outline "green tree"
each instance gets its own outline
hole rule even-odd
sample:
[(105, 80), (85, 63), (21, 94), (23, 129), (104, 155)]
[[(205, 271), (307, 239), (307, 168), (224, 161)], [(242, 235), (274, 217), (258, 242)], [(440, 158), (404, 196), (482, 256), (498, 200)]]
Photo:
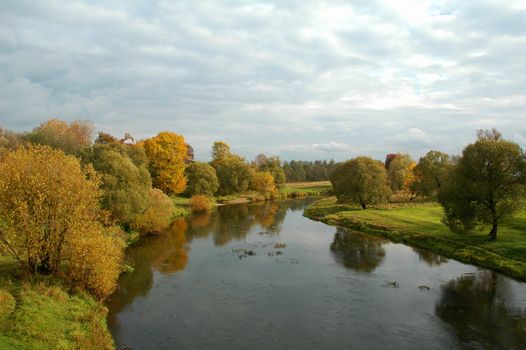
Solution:
[(404, 181), (408, 175), (410, 171), (410, 166), (413, 161), (410, 155), (406, 154), (398, 154), (389, 162), (387, 174), (389, 185), (392, 191), (401, 191), (404, 187)]
[(515, 143), (502, 139), (501, 135), (496, 129), (490, 131), (478, 131), (478, 141), (466, 146), (457, 164), (450, 173), (448, 180), (440, 188), (437, 199), (444, 208), (444, 222), (453, 230), (458, 232), (467, 231), (478, 225), (491, 224), (489, 240), (496, 240), (498, 226), (501, 221), (512, 216), (523, 203), (526, 191), (525, 180), (526, 161), (522, 149)]
[(119, 224), (123, 224), (127, 228), (135, 220), (136, 216), (144, 212), (148, 198), (148, 193), (152, 186), (150, 174), (147, 167), (148, 165), (147, 159), (142, 148), (134, 147), (116, 142), (109, 143), (97, 143), (87, 152), (83, 152), (83, 162), (92, 164), (95, 170), (101, 174), (101, 187), (103, 194), (101, 200), (102, 207), (110, 212), (112, 216)]
[(168, 196), (158, 189), (153, 188), (148, 191), (148, 200), (144, 212), (138, 215), (133, 225), (134, 228), (144, 233), (158, 233), (166, 229), (171, 224), (174, 208), (173, 203)]
[(264, 172), (270, 172), (274, 180), (274, 184), (279, 188), (283, 187), (286, 181), (286, 176), (279, 157), (267, 157), (263, 154), (259, 154), (256, 158), (254, 163), (257, 167), (259, 171)]
[(437, 151), (429, 151), (425, 156), (420, 158), (419, 162), (413, 170), (414, 175), (414, 179), (409, 186), (411, 191), (418, 196), (430, 196), (436, 193), (445, 181), (448, 173), (452, 169), (453, 163), (447, 154)]
[(230, 146), (224, 142), (220, 141), (218, 141), (213, 143), (211, 152), (212, 158), (211, 165), (215, 167), (215, 164), (231, 156), (232, 154), (230, 148)]
[(219, 192), (223, 195), (242, 192), (247, 190), (249, 186), (251, 178), (249, 165), (244, 160), (242, 157), (235, 155), (231, 155), (216, 162), (215, 163), (216, 172), (219, 182)]
[(386, 171), (382, 162), (370, 158), (361, 156), (337, 165), (331, 179), (334, 191), (339, 201), (346, 202), (355, 202), (360, 204), (364, 210), (370, 204), (374, 204), (383, 202), (387, 200), (391, 193), (390, 189), (387, 183)]
[(216, 170), (210, 165), (206, 163), (200, 162), (194, 162), (186, 167), (185, 173), (188, 180), (186, 192), (190, 196), (198, 194), (205, 194), (212, 197), (219, 187), (219, 182), (216, 174)]

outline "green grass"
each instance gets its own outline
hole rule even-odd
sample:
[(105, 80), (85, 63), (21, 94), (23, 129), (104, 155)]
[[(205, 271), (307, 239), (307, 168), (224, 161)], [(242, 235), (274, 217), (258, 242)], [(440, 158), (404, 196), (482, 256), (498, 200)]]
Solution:
[(488, 228), (466, 234), (457, 234), (450, 231), (445, 225), (441, 223), (442, 211), (441, 207), (436, 203), (394, 204), (373, 207), (365, 211), (355, 206), (336, 203), (335, 198), (321, 200), (315, 203), (304, 212), (307, 217), (333, 225), (343, 226), (369, 233), (386, 237), (396, 242), (401, 242), (432, 251), (463, 262), (469, 263), (499, 271), (521, 280), (526, 280), (526, 210), (522, 210), (513, 218), (499, 226), (498, 238), (496, 242), (487, 241)]
[(10, 258), (0, 255), (0, 350), (45, 349), (114, 349), (114, 344), (106, 324), (107, 308), (84, 293), (71, 291), (57, 278), (46, 276), (26, 276)]

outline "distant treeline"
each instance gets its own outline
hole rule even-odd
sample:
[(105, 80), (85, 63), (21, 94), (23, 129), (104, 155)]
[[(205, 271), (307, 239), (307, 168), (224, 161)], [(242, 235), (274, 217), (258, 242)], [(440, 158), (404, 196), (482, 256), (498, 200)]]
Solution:
[(301, 161), (293, 160), (289, 162), (283, 161), (283, 168), (287, 182), (319, 181), (329, 180), (333, 173), (337, 163), (333, 160), (328, 161), (324, 160), (308, 161)]

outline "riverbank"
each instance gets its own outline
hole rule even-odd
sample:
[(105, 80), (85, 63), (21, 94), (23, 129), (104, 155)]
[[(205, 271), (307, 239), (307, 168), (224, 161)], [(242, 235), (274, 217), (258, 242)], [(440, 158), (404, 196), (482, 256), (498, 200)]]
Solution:
[(461, 235), (453, 233), (441, 222), (442, 210), (438, 204), (432, 202), (428, 203), (409, 203), (393, 204), (373, 207), (364, 211), (356, 206), (336, 203), (335, 198), (327, 198), (314, 203), (304, 211), (304, 215), (311, 219), (335, 226), (346, 227), (370, 234), (385, 237), (395, 242), (399, 242), (434, 252), (459, 261), (491, 269), (520, 280), (526, 280), (526, 210), (520, 211), (513, 219), (499, 227), (498, 239), (494, 242), (488, 241), (487, 236), (489, 229)]
[(102, 304), (85, 293), (72, 290), (60, 280), (54, 277), (37, 275), (33, 276), (26, 275), (19, 265), (10, 258), (5, 256), (0, 256), (0, 349), (24, 350), (29, 349), (114, 349), (114, 343), (106, 325), (107, 308)]
[[(288, 183), (276, 192), (271, 194), (265, 195), (252, 191), (224, 196), (217, 196), (212, 198), (215, 205), (225, 205), (247, 203), (252, 203), (270, 200), (277, 200), (289, 198), (294, 198), (308, 196), (318, 196), (330, 193), (332, 186), (330, 181), (317, 181), (315, 182), (310, 182)], [(175, 206), (174, 216), (186, 216), (192, 214), (189, 206), (190, 198), (179, 196), (172, 196), (171, 198)]]

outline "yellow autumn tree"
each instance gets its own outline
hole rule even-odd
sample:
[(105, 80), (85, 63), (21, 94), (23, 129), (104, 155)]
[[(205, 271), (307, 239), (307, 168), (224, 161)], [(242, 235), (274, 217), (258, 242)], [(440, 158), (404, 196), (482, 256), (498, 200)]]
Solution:
[(184, 172), (186, 162), (188, 158), (188, 152), (187, 145), (183, 136), (177, 134), (172, 132), (161, 132), (156, 136), (139, 142), (139, 145), (143, 147), (150, 162), (150, 170), (152, 177), (154, 187), (161, 189), (164, 193), (180, 193), (185, 190), (187, 182)]
[(114, 235), (110, 238), (101, 222), (103, 215), (99, 208), (99, 179), (92, 167), (82, 168), (77, 158), (66, 155), (60, 150), (53, 149), (49, 146), (29, 145), (8, 153), (0, 162), (0, 247), (20, 262), (28, 267), (31, 272), (57, 273), (64, 272), (79, 286), (90, 291), (102, 298), (108, 295), (115, 288), (123, 256), (123, 243)]
[(274, 178), (272, 174), (268, 171), (257, 171), (253, 174), (251, 183), (254, 190), (259, 192), (263, 194), (273, 193), (276, 189)]
[(416, 179), (416, 177), (414, 171), (415, 166), (416, 168), (416, 163), (414, 162), (410, 162), (407, 167), (407, 171), (404, 177), (403, 182), (403, 189), (407, 189), (406, 190), (410, 189), (411, 185)]

